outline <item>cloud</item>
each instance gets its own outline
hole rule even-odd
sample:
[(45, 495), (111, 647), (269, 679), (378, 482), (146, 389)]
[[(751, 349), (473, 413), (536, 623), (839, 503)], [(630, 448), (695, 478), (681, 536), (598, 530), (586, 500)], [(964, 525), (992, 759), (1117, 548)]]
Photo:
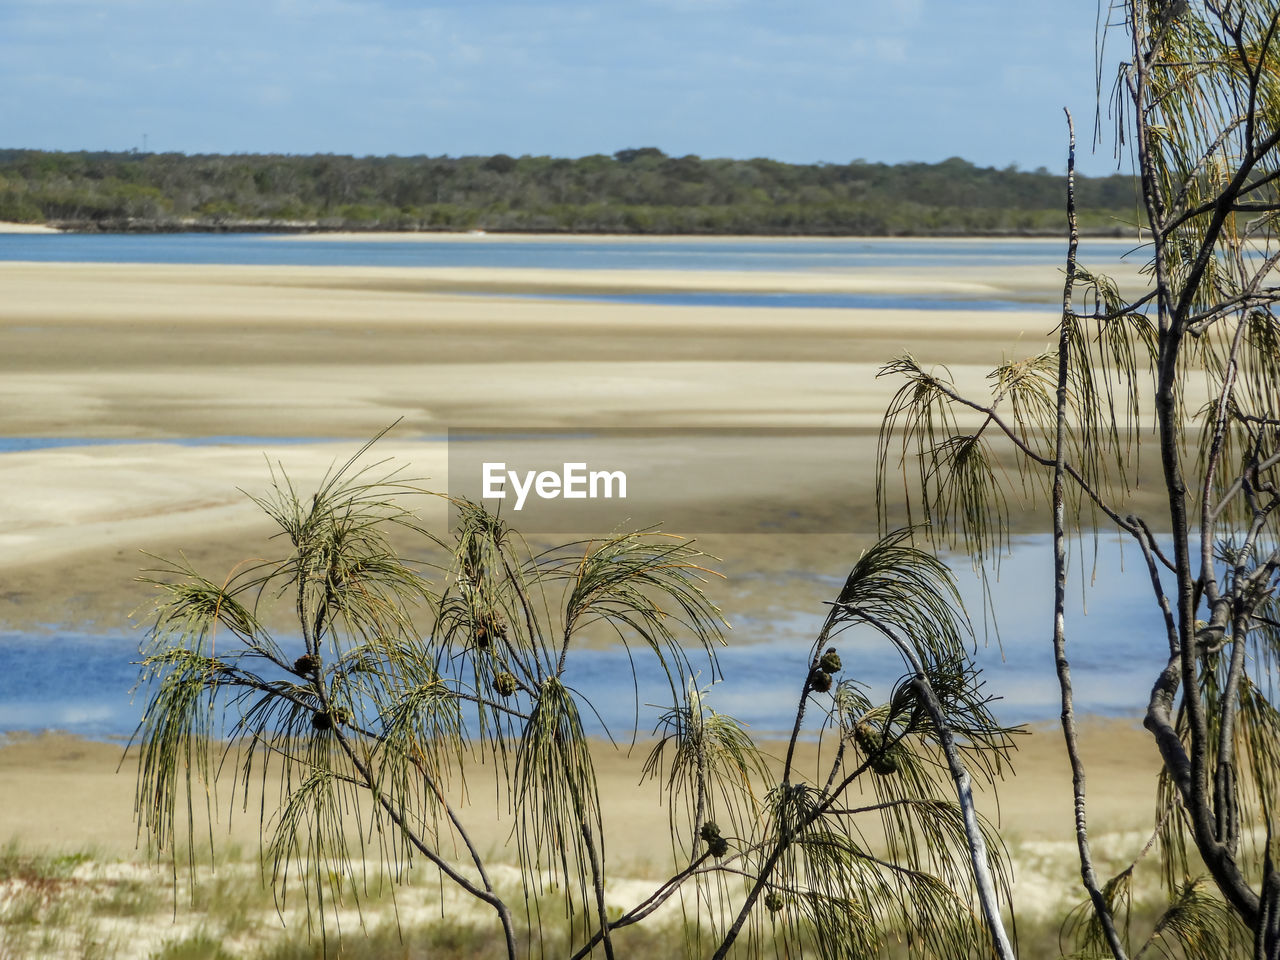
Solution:
[(274, 107), (289, 104), (293, 99), (293, 94), (291, 90), (281, 85), (275, 84), (267, 84), (259, 89), (258, 101), (264, 105)]
[(722, 12), (741, 8), (746, 5), (744, 0), (643, 0), (642, 6), (687, 13)]
[(888, 6), (893, 12), (898, 25), (904, 27), (910, 27), (922, 22), (924, 11), (924, 0), (888, 0)]
[(908, 59), (908, 44), (905, 38), (899, 37), (876, 37), (873, 46), (876, 60), (886, 63), (903, 63)]
[[(1081, 29), (1070, 11), (1047, 0), (978, 0), (964, 5), (908, 0), (795, 0), (784, 7), (771, 0), (553, 0), (115, 0), (0, 0), (0, 88), (25, 94), (5, 101), (6, 141), (55, 146), (99, 145), (146, 121), (155, 141), (189, 149), (384, 152), (592, 153), (643, 142), (710, 156), (760, 155), (802, 160), (963, 155), (980, 162), (1057, 165), (1058, 143), (1029, 145), (1026, 124), (994, 126), (975, 113), (961, 118), (949, 103), (997, 115), (1016, 84), (1020, 111), (1058, 110), (1064, 97), (1063, 76), (1079, 67), (1078, 113), (1091, 109), (1091, 24)], [(1074, 64), (1062, 53), (1077, 50)]]

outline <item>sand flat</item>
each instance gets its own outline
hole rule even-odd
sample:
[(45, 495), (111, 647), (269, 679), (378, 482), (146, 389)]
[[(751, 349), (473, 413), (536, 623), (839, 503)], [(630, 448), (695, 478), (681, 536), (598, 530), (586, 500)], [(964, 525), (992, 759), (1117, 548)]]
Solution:
[[(1055, 323), (1052, 313), (915, 310), (757, 309), (524, 300), (439, 293), (415, 270), (48, 264), (0, 264), (7, 304), (0, 319), (1, 435), (155, 437), (213, 434), (360, 437), (404, 415), (411, 430), (480, 422), (527, 426), (650, 420), (650, 424), (757, 422), (766, 409), (791, 426), (803, 421), (865, 425), (883, 410), (893, 385), (873, 378), (882, 362), (909, 350), (928, 362), (945, 362), (975, 386), (1001, 357), (1042, 350)], [(527, 287), (526, 275), (573, 274), (565, 283), (613, 283), (592, 271), (480, 271), (499, 283)], [(714, 282), (704, 274), (662, 273), (671, 283)], [(825, 282), (804, 273), (796, 283)], [(748, 273), (744, 285), (767, 279)]]
[[(225, 435), (342, 439), (346, 446), (285, 450), (284, 461), (303, 476), (399, 419), (395, 441), (440, 437), (449, 426), (570, 427), (582, 426), (856, 428), (872, 435), (894, 385), (874, 378), (881, 362), (905, 350), (951, 364), (955, 374), (981, 390), (987, 366), (1005, 350), (1038, 350), (1052, 325), (1052, 315), (1032, 312), (707, 308), (518, 299), (480, 295), (543, 283), (576, 290), (647, 284), (669, 288), (770, 287), (772, 276), (689, 272), (444, 270), (120, 264), (4, 263), (0, 265), (0, 436), (95, 437), (136, 440)], [(0, 566), (28, 611), (41, 593), (40, 568), (56, 583), (60, 565), (93, 557), (81, 567), (124, 582), (139, 547), (185, 545), (255, 523), (237, 488), (258, 489), (267, 481), (260, 448), (127, 446), (0, 455)], [(780, 278), (798, 289), (855, 289), (867, 279), (798, 273)], [(442, 451), (423, 441), (405, 451), (419, 474), (443, 477)], [(911, 290), (919, 278), (880, 276), (874, 284)], [(0, 601), (0, 621), (20, 623), (29, 615)], [(444, 291), (450, 284), (479, 292)], [(969, 281), (941, 276), (937, 284)]]
[[(265, 528), (236, 488), (260, 491), (268, 481), (262, 454), (272, 437), (313, 439), (318, 445), (281, 450), (281, 460), (305, 481), (389, 424), (401, 421), (382, 453), (403, 453), (418, 475), (443, 478), (445, 462), (440, 438), (449, 427), (762, 427), (851, 431), (863, 468), (840, 497), (861, 530), (873, 530), (875, 432), (897, 381), (875, 378), (884, 361), (909, 351), (927, 365), (945, 363), (964, 390), (981, 397), (991, 389), (985, 375), (1001, 360), (1044, 350), (1056, 321), (1051, 308), (1004, 311), (660, 306), (510, 297), (509, 291), (612, 292), (649, 289), (825, 290), (915, 292), (983, 285), (982, 296), (1032, 296), (1051, 306), (1062, 282), (1054, 267), (966, 269), (782, 274), (629, 271), (227, 266), (0, 262), (0, 436), (145, 440), (227, 435), (267, 438), (246, 447), (188, 448), (167, 443), (0, 454), (0, 571), (6, 579), (0, 622), (17, 626), (57, 621), (59, 608), (75, 607), (75, 618), (116, 622), (137, 604), (137, 596), (112, 599), (136, 573), (140, 549), (205, 551), (225, 569), (243, 557), (242, 536)], [(749, 577), (760, 556), (793, 573), (809, 568), (837, 574), (856, 554), (858, 537), (774, 540), (766, 552), (714, 541), (727, 566)], [(73, 605), (62, 573), (70, 563), (79, 569)], [(831, 491), (813, 489), (814, 503), (829, 501)]]

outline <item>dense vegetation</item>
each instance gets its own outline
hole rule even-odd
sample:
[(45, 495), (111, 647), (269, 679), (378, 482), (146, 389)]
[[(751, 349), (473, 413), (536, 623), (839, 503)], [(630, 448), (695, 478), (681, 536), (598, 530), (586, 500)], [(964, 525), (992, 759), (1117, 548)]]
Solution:
[[(709, 234), (927, 235), (936, 234), (1063, 233), (1063, 177), (1045, 171), (981, 168), (957, 157), (935, 164), (868, 163), (793, 165), (766, 159), (735, 160), (669, 156), (654, 147), (572, 159), (545, 157), (382, 157), (259, 155), (208, 155), (0, 150), (0, 220), (50, 223), (86, 230), (279, 229), (370, 229)], [(1090, 232), (1123, 232), (1138, 216), (1139, 198), (1132, 177), (1116, 175), (1078, 180), (1081, 225)]]

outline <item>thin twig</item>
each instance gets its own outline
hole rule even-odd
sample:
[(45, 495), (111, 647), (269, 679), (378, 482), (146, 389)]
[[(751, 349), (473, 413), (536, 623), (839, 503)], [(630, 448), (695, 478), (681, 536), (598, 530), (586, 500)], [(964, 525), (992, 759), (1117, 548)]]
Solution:
[(1066, 113), (1069, 136), (1066, 207), (1069, 230), (1069, 238), (1059, 339), (1056, 402), (1055, 454), (1052, 496), (1054, 566), (1054, 599), (1052, 644), (1061, 700), (1061, 724), (1072, 774), (1075, 830), (1082, 881), (1115, 960), (1127, 960), (1127, 955), (1108, 904), (1096, 878), (1087, 828), (1086, 775), (1079, 748), (1069, 661), (1066, 652), (1065, 624), (1066, 564), (1064, 487), (1068, 397), (1073, 293), (1076, 276), (1079, 239), (1074, 187), (1075, 165), (1075, 137), (1072, 117), (1068, 109)]

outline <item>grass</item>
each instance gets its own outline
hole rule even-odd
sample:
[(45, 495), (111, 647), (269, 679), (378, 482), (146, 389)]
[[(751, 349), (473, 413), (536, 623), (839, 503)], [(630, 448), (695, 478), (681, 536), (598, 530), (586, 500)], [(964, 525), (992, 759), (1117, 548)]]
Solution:
[(152, 953), (150, 960), (232, 960), (233, 955), (226, 951), (220, 940), (202, 931), (184, 938), (167, 941), (159, 951)]
[[(215, 873), (199, 867), (194, 881), (188, 870), (179, 868), (176, 889), (168, 869), (105, 861), (86, 851), (58, 854), (33, 853), (11, 843), (0, 850), (0, 960), (395, 960), (502, 960), (505, 952), (500, 932), (487, 915), (467, 915), (439, 901), (439, 888), (429, 881), (398, 889), (394, 900), (371, 882), (368, 897), (362, 894), (360, 914), (348, 903), (342, 915), (342, 930), (308, 936), (306, 912), (291, 905), (281, 921), (270, 888), (264, 887), (256, 856), (223, 860)], [(671, 922), (638, 925), (618, 931), (615, 942), (620, 957), (675, 958), (706, 955), (711, 939), (677, 918)], [(1063, 930), (1063, 903), (1057, 902), (1020, 918), (1017, 929), (1021, 957), (1055, 958), (1071, 951)], [(570, 932), (561, 901), (550, 895), (540, 905), (541, 922), (520, 932), (521, 949), (531, 957), (567, 958)], [(1023, 871), (1042, 874), (1050, 887), (1075, 890), (1068, 878), (1075, 866), (1067, 849), (1060, 857), (1042, 847), (1014, 845), (1013, 860)], [(1160, 915), (1154, 884), (1135, 889), (1130, 923), (1139, 945)], [(906, 944), (890, 944), (885, 960), (907, 960)], [(1169, 944), (1172, 960), (1185, 956)]]
[(383, 926), (359, 937), (348, 936), (339, 941), (330, 941), (326, 944), (286, 940), (256, 954), (254, 960), (352, 960), (395, 960), (428, 956), (441, 959), (469, 957), (478, 960), (501, 960), (506, 957), (504, 943), (499, 930), (486, 930), (446, 920), (429, 926), (407, 931), (399, 931), (392, 925)]
[(136, 917), (149, 916), (168, 906), (167, 899), (155, 885), (142, 880), (129, 879), (112, 882), (103, 896), (95, 898), (92, 904), (92, 910), (95, 915), (113, 917)]
[(206, 878), (191, 888), (189, 901), (180, 908), (201, 916), (214, 925), (222, 936), (238, 936), (249, 932), (255, 927), (255, 918), (274, 914), (276, 909), (273, 891), (261, 884), (256, 864), (227, 864), (222, 867), (216, 875)]
[(0, 851), (0, 883), (17, 881), (26, 884), (67, 879), (78, 866), (93, 859), (93, 853), (85, 851), (59, 855), (44, 854), (25, 851), (14, 840), (10, 840)]

